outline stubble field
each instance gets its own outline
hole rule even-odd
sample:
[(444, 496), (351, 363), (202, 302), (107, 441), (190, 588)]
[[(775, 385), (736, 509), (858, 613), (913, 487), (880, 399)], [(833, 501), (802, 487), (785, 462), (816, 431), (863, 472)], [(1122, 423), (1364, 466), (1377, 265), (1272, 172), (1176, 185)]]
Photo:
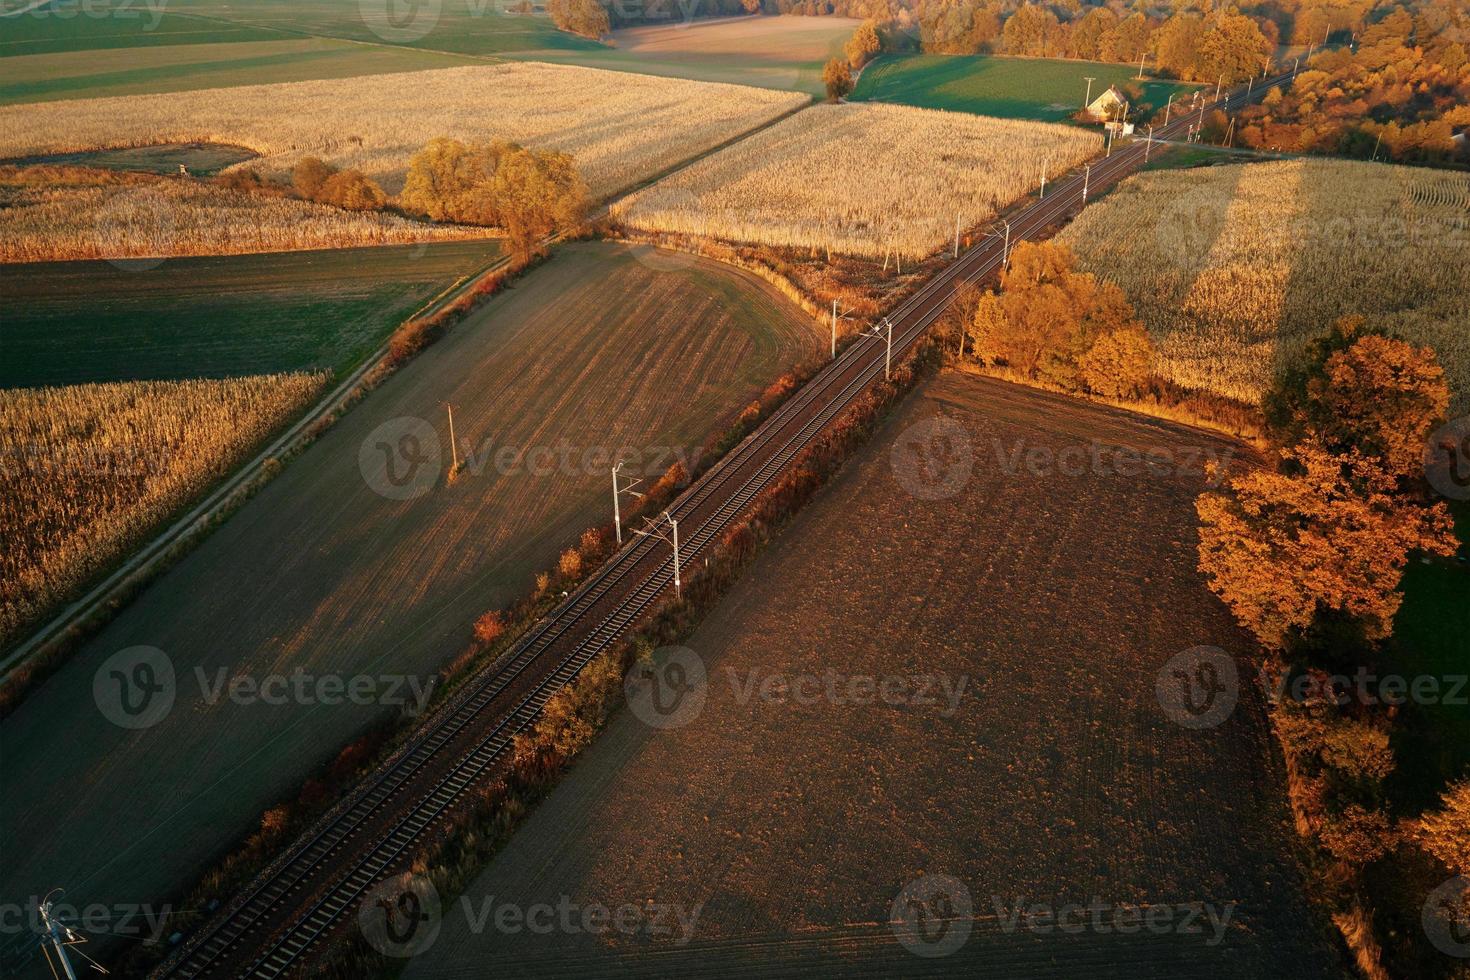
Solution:
[(862, 21), (848, 17), (763, 16), (655, 24), (615, 30), (608, 39), (608, 45), (581, 49), (535, 51), (527, 53), (536, 59), (659, 75), (800, 91), (819, 97), (825, 93), (820, 71), (828, 58), (842, 56), (842, 46)]
[(502, 139), (571, 153), (594, 196), (604, 196), (636, 183), (803, 104), (805, 95), (559, 65), (511, 63), (501, 65), (375, 75), (351, 84), (328, 80), (245, 86), (226, 89), (77, 100), (66, 104), (67, 126), (55, 127), (49, 114), (24, 105), (0, 106), (0, 156), (23, 156), (171, 142), (216, 142), (243, 145), (262, 155), (254, 164), (267, 174), (280, 176), (304, 156), (315, 155), (340, 168), (360, 168), (392, 194), (400, 190), (409, 159), (432, 139), (444, 136), (475, 142)]
[(1316, 160), (1235, 165), (1151, 173), (1132, 178), (1086, 211), (1058, 237), (1073, 248), (1082, 268), (1121, 285), (1155, 338), (1160, 373), (1182, 385), (1254, 402), (1266, 391), (1277, 372), (1342, 315), (1363, 314), (1371, 324), (1435, 348), (1450, 380), (1457, 412), (1470, 404), (1470, 221), (1470, 176), (1380, 164)]
[(1055, 177), (1094, 154), (1101, 146), (1099, 135), (1072, 128), (887, 105), (823, 104), (793, 116), (617, 202), (612, 214), (631, 227), (645, 231), (672, 232), (778, 246), (807, 248), (881, 259), (895, 255), (917, 260), (951, 244), (957, 231), (970, 229), (994, 217), (997, 211), (1038, 187), (1043, 175)]
[[(948, 375), (924, 388), (750, 570), (686, 644), (708, 671), (702, 710), (686, 717), (681, 699), (664, 690), (680, 724), (656, 732), (626, 708), (473, 885), (463, 902), (447, 902), (438, 941), (409, 964), (412, 980), (472, 976), (484, 962), (519, 976), (702, 976), (1311, 977), (1335, 975), (1302, 902), (1281, 778), (1249, 669), (1251, 647), (1195, 573), (1193, 499), (1201, 487), (1200, 460), (1243, 451), (1214, 436), (994, 380)], [(1211, 933), (1010, 928), (1007, 911), (1023, 904), (1160, 905), (1200, 902), (1234, 910), (1216, 945)], [(1242, 668), (1241, 703), (1219, 727), (1188, 730), (1164, 714), (1155, 680), (1175, 654), (1206, 643), (1230, 652)], [(971, 898), (970, 937), (950, 955), (920, 959), (899, 944), (889, 926), (892, 906), (909, 880), (943, 874), (963, 882)], [(694, 928), (652, 935), (645, 917), (631, 933), (497, 927), (484, 911), (545, 905), (554, 909), (632, 906), (696, 916)], [(963, 696), (859, 701), (816, 695), (795, 678), (946, 678)], [(1102, 466), (1077, 466), (1094, 442), (1134, 453), (1161, 452), (1171, 465), (1141, 476), (1104, 454)], [(914, 423), (950, 425), (948, 467), (921, 469)], [(789, 684), (784, 704), (759, 693), (772, 677)], [(944, 479), (963, 472), (961, 441), (973, 449), (969, 481)], [(1050, 467), (1023, 462), (1030, 453), (1054, 454)], [(935, 487), (956, 487), (955, 496), (928, 500)]]
[[(63, 882), (73, 903), (159, 901), (254, 826), (267, 806), (294, 795), (301, 782), (367, 726), (401, 710), (388, 698), (407, 698), (466, 646), (474, 617), (522, 594), (584, 528), (608, 520), (607, 474), (593, 454), (632, 447), (631, 466), (661, 472), (679, 448), (699, 447), (729, 413), (794, 363), (815, 354), (820, 338), (808, 318), (755, 279), (716, 265), (604, 244), (568, 244), (405, 366), (334, 426), (178, 564), (161, 576), (0, 724), (8, 762), (0, 830), (9, 845), (0, 873), (0, 896), (16, 903)], [(178, 683), (171, 713), (150, 728), (126, 731), (100, 713), (93, 680), (110, 656), (143, 644), (170, 657)], [(240, 701), (218, 693), (219, 678), (291, 676), (367, 678), (373, 693), (363, 702), (317, 697)], [(409, 434), (427, 456), (408, 500), (399, 495), (381, 457)], [(452, 404), (464, 471), (450, 484), (445, 404)]]

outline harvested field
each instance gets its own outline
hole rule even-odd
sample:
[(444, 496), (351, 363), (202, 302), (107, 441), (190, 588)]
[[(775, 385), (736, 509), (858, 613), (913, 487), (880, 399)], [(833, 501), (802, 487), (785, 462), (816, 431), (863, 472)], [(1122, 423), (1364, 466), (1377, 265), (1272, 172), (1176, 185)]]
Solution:
[(0, 391), (0, 535), (7, 543), (0, 562), (0, 647), (17, 638), (15, 631), (148, 537), (165, 519), (223, 475), (320, 391), (323, 375), (292, 374), (209, 381), (133, 382)]
[(801, 113), (686, 168), (617, 203), (612, 213), (632, 228), (884, 258), (892, 253), (917, 260), (951, 244), (958, 226), (967, 230), (994, 217), (997, 211), (1038, 187), (1044, 173), (1056, 177), (1101, 149), (1101, 137), (1078, 129), (887, 105), (823, 104)]
[[(145, 590), (0, 724), (7, 755), (6, 793), (0, 803), (0, 836), (12, 843), (0, 868), (0, 900), (14, 902), (65, 881), (70, 902), (158, 901), (255, 827), (267, 806), (294, 797), (303, 781), (375, 721), (389, 717), (466, 645), (474, 618), (528, 591), (534, 571), (554, 566), (559, 551), (587, 527), (608, 520), (608, 458), (628, 446), (626, 473), (663, 471), (680, 450), (693, 450), (787, 367), (818, 353), (821, 338), (809, 319), (756, 280), (714, 264), (597, 243), (572, 243), (487, 303), (383, 383), (182, 560)], [(103, 717), (94, 698), (94, 676), (109, 656), (138, 644), (156, 647), (171, 657), (178, 683), (172, 712), (152, 727), (128, 732)], [(208, 695), (219, 677), (293, 677), (298, 670), (309, 677), (370, 678), (372, 693), (363, 701), (309, 697), (277, 703)], [(416, 474), (427, 492), (398, 500), (380, 454), (407, 433), (427, 430), (419, 448), (439, 447)], [(451, 403), (464, 469), (450, 484), (445, 402)]]
[[(376, 348), (393, 328), (446, 288), (492, 264), (500, 254), (497, 240), (480, 239), (432, 244), (170, 259), (160, 263), (65, 262), (0, 265), (0, 318), (4, 324), (4, 358), (0, 360), (0, 388), (122, 380), (152, 380), (325, 370), (339, 372), (350, 368)], [(99, 309), (105, 309), (105, 328), (99, 329)]]
[(657, 75), (802, 91), (817, 97), (826, 93), (820, 74), (827, 58), (843, 56), (842, 47), (862, 20), (836, 16), (757, 16), (632, 27), (616, 30), (608, 38), (609, 45), (577, 50), (544, 50), (525, 53), (535, 59)]
[(1182, 385), (1253, 402), (1260, 398), (1279, 369), (1340, 316), (1363, 313), (1371, 323), (1435, 348), (1451, 382), (1457, 412), (1470, 406), (1470, 211), (1470, 176), (1371, 163), (1313, 160), (1236, 165), (1138, 175), (1089, 208), (1059, 237), (1076, 251), (1080, 266), (1122, 286), (1156, 339), (1160, 372)]
[[(1282, 780), (1249, 666), (1253, 649), (1195, 572), (1193, 499), (1202, 486), (1201, 460), (1244, 451), (1215, 436), (991, 379), (945, 375), (911, 398), (874, 441), (754, 565), (686, 644), (707, 668), (702, 711), (665, 689), (673, 727), (655, 731), (625, 708), (472, 886), (464, 902), (448, 902), (437, 942), (409, 963), (410, 980), (473, 976), (482, 963), (516, 976), (896, 976), (1309, 978), (1339, 975), (1304, 906)], [(1203, 643), (1229, 650), (1241, 666), (1241, 705), (1216, 728), (1186, 729), (1163, 712), (1155, 681), (1174, 655)], [(950, 955), (927, 959), (907, 953), (887, 924), (904, 884), (921, 875), (951, 875), (970, 893), (973, 933)], [(1234, 910), (1224, 930), (1029, 928), (1008, 918), (1016, 904), (1172, 907), (1195, 901)], [(542, 905), (573, 910), (630, 905), (644, 911), (628, 934), (500, 924), (485, 912)], [(948, 417), (949, 466), (924, 473), (909, 425)], [(1155, 452), (1171, 461), (1158, 475), (1123, 468), (1127, 453)], [(886, 701), (846, 684), (859, 678), (908, 684)], [(787, 683), (784, 703), (760, 692), (777, 678)], [(1093, 444), (1125, 451), (1088, 464)], [(936, 678), (927, 704), (912, 678)], [(961, 445), (971, 447), (972, 471), (965, 481)]]
[(330, 79), (179, 93), (79, 100), (67, 104), (67, 127), (52, 126), (49, 115), (24, 105), (0, 107), (0, 156), (24, 156), (166, 142), (220, 142), (244, 145), (262, 155), (258, 165), (267, 174), (281, 176), (302, 156), (317, 155), (336, 167), (361, 169), (394, 194), (400, 189), (409, 158), (433, 138), (444, 136), (470, 141), (502, 139), (571, 153), (594, 195), (606, 195), (638, 182), (804, 103), (805, 95), (558, 65), (516, 63), (379, 75), (348, 85)]
[(194, 255), (221, 255), (438, 241), (485, 237), (485, 229), (435, 225), (388, 214), (351, 211), (292, 198), (235, 191), (190, 179), (56, 166), (0, 167), (0, 264), (91, 259), (131, 259)]

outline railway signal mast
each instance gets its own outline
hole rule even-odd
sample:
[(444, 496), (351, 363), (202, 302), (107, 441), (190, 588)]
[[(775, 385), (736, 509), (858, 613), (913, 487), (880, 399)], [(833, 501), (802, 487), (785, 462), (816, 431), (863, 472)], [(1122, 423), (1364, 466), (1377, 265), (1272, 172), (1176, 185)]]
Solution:
[(642, 482), (641, 478), (630, 483), (625, 486), (620, 486), (619, 472), (627, 460), (621, 460), (612, 467), (613, 500), (616, 540), (619, 547), (623, 544), (620, 510), (620, 495), (626, 493), (641, 499), (644, 495), (631, 488)]
[[(651, 519), (645, 518), (646, 526), (643, 530), (633, 530), (635, 534), (648, 537), (654, 537), (671, 544), (673, 555), (674, 582), (676, 591), (676, 598), (681, 596), (681, 572), (678, 527), (678, 521), (672, 518), (669, 512), (665, 511), (662, 516), (662, 522)], [(671, 533), (666, 535), (662, 525), (665, 521)]]

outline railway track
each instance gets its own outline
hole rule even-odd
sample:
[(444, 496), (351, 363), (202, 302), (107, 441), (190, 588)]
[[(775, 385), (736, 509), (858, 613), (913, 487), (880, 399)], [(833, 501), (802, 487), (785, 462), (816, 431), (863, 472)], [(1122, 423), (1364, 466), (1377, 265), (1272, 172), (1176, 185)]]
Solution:
[[(673, 581), (672, 559), (659, 539), (639, 536), (616, 554), (503, 656), (453, 695), (412, 738), (290, 848), (156, 972), (159, 977), (281, 977), (300, 967), (324, 937), (342, 924), (362, 896), (378, 882), (404, 869), (415, 845), (485, 777), (507, 761), (516, 736), (533, 724), (547, 701), (595, 657), (612, 647), (649, 611)], [(837, 415), (885, 372), (885, 341), (867, 333), (843, 351), (756, 430), (685, 491), (668, 509), (686, 530), (680, 545), (685, 564), (697, 560)], [(909, 352), (946, 308), (957, 281), (983, 282), (998, 273), (1005, 258), (1001, 242), (991, 237), (964, 254), (889, 313), (895, 358)], [(1107, 189), (1142, 164), (1148, 150), (1134, 142), (1054, 184), (1048, 196), (1021, 209), (1010, 220), (1012, 241), (1037, 236), (1081, 208), (1092, 191)], [(1287, 72), (1202, 107), (1233, 109), (1292, 77)], [(1194, 123), (1193, 112), (1155, 131), (1155, 141), (1181, 137)]]

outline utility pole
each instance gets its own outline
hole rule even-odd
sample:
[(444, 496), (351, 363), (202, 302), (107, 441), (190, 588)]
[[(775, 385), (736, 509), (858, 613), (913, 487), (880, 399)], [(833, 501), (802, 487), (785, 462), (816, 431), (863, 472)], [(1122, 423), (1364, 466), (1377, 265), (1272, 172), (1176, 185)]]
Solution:
[(1011, 224), (1007, 219), (1004, 223), (1005, 229), (1005, 234), (1003, 252), (1003, 269), (1008, 268), (1009, 260), (1010, 234)]
[(1145, 156), (1145, 162), (1147, 163), (1150, 157), (1151, 147), (1153, 140), (1154, 127), (1150, 124), (1149, 131), (1149, 135), (1146, 143)]
[(831, 327), (831, 356), (835, 359), (836, 351), (837, 327), (837, 301), (835, 298), (832, 302)]
[[(954, 245), (953, 257), (957, 259), (959, 252), (959, 242), (961, 226), (961, 217), (957, 210), (955, 222)], [(834, 308), (835, 310), (835, 301)]]
[(1136, 79), (1140, 80), (1144, 80), (1144, 65), (1147, 53), (1145, 49), (1140, 58), (1139, 73)]
[(616, 538), (619, 548), (623, 543), (623, 536), (621, 527), (620, 504), (620, 494), (629, 493), (641, 499), (644, 495), (631, 489), (642, 482), (641, 478), (625, 486), (619, 486), (619, 471), (626, 461), (621, 459), (612, 469), (613, 498)]
[[(44, 931), (41, 943), (48, 965), (56, 978), (64, 977), (68, 980), (77, 980), (77, 974), (68, 957), (67, 948), (82, 945), (86, 940), (65, 924), (52, 917), (52, 896), (61, 890), (57, 889), (50, 892), (38, 907), (39, 914)], [(105, 975), (110, 972), (77, 949), (77, 954), (100, 973)]]
[(1082, 202), (1085, 206), (1088, 198), (1090, 179), (1090, 165), (1087, 165), (1085, 172), (1084, 183), (1084, 187), (1082, 193)]
[(1108, 128), (1105, 157), (1110, 157), (1111, 153), (1114, 133), (1113, 126), (1110, 124)]
[(459, 463), (457, 453), (457, 445), (454, 428), (454, 424), (452, 408), (452, 404), (446, 403), (448, 418), (449, 435), (450, 439), (452, 454), (452, 458), (451, 477), (459, 471)]
[(1295, 60), (1292, 74), (1294, 78), (1298, 74), (1300, 61), (1301, 59), (1299, 55)]
[(885, 381), (889, 380), (891, 372), (892, 327), (891, 320), (885, 316), (884, 320), (887, 336), (885, 358)]
[(612, 479), (612, 495), (614, 512), (616, 541), (619, 548), (623, 543), (621, 524), (618, 477), (618, 473), (624, 461), (620, 461), (611, 469)]
[(1217, 81), (1217, 90), (1215, 98), (1215, 101), (1219, 102), (1223, 87), (1223, 75), (1220, 75)]
[(1164, 125), (1167, 127), (1171, 118), (1172, 104), (1176, 95), (1171, 93), (1166, 108), (1166, 120)]
[(1091, 101), (1090, 94), (1092, 86), (1096, 79), (1095, 77), (1085, 77), (1088, 84), (1087, 87), (1087, 93), (1086, 100), (1083, 107), (1085, 109), (1091, 105)]

